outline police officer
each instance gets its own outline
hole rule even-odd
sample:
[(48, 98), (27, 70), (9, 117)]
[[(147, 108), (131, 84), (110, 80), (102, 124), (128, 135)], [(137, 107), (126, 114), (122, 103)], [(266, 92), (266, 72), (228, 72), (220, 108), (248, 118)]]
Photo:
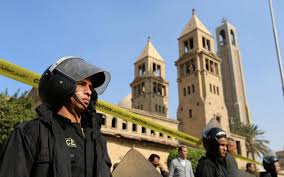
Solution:
[(277, 157), (273, 156), (267, 156), (263, 158), (263, 166), (266, 171), (267, 172), (262, 172), (260, 173), (260, 177), (277, 177), (277, 175), (280, 170), (279, 159)]
[(63, 57), (49, 67), (43, 74), (39, 83), (39, 93), (42, 103), (36, 110), (38, 115), (36, 119), (30, 121), (19, 125), (6, 142), (0, 157), (0, 176), (19, 177), (19, 176), (28, 177), (110, 177), (110, 172), (111, 162), (107, 152), (106, 141), (100, 131), (101, 116), (96, 113), (95, 106), (97, 99), (97, 94), (102, 94), (109, 82), (111, 76), (108, 72), (88, 63), (84, 60), (78, 57)]
[(229, 176), (228, 171), (226, 168), (225, 162), (225, 158), (227, 153), (227, 144), (226, 133), (222, 129), (215, 127), (213, 127), (203, 133), (203, 137), (202, 139), (204, 147), (206, 151), (206, 156), (201, 158), (198, 162), (197, 168), (196, 171), (196, 177), (227, 177)]

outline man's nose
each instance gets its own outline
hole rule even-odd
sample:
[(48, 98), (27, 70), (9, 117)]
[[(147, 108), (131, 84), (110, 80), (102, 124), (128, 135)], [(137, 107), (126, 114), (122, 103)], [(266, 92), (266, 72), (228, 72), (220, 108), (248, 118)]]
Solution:
[(91, 96), (92, 92), (92, 90), (88, 87), (86, 87), (85, 90), (85, 94), (89, 96)]

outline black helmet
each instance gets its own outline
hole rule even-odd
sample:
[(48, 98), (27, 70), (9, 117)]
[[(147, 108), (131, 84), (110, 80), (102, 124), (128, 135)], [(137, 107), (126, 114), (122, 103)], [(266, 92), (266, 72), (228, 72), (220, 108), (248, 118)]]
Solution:
[(60, 106), (64, 104), (65, 101), (75, 93), (76, 87), (76, 82), (85, 79), (89, 77), (91, 78), (94, 90), (93, 89), (92, 99), (97, 99), (97, 94), (102, 94), (106, 88), (110, 80), (110, 73), (88, 63), (84, 60), (78, 57), (62, 57), (55, 63), (48, 68), (42, 75), (39, 82), (39, 94), (41, 101), (47, 105), (51, 108), (56, 109)]
[(263, 159), (263, 163), (262, 161), (264, 169), (268, 172), (275, 172), (276, 168), (275, 170), (275, 166), (274, 163), (279, 161), (279, 159), (277, 157), (273, 156), (265, 156)]
[(216, 127), (214, 127), (205, 132), (204, 133), (202, 139), (204, 148), (205, 148), (207, 153), (217, 154), (219, 149), (219, 144), (218, 140), (223, 137), (226, 138), (226, 134), (225, 131), (220, 128)]

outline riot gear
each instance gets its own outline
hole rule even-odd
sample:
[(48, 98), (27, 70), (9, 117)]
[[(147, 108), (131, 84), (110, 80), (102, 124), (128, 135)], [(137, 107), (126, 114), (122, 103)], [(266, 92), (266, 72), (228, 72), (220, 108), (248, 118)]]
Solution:
[(218, 153), (219, 145), (218, 139), (219, 140), (221, 138), (226, 138), (226, 133), (222, 129), (215, 127), (210, 129), (206, 132), (205, 132), (202, 139), (204, 147), (208, 153)]
[(110, 73), (88, 63), (84, 60), (78, 57), (62, 57), (57, 62), (52, 65), (43, 73), (39, 83), (39, 94), (41, 101), (47, 105), (51, 108), (55, 109), (63, 105), (67, 101), (68, 101), (71, 96), (74, 96), (75, 100), (84, 106), (80, 101), (75, 94), (76, 86), (76, 82), (88, 78), (90, 78), (94, 89), (92, 91), (91, 102), (90, 106), (94, 105), (97, 100), (97, 94), (102, 94), (106, 88), (110, 80)]
[(267, 156), (263, 158), (263, 165), (264, 169), (268, 172), (275, 172), (275, 167), (274, 163), (279, 161), (279, 159), (277, 157), (273, 156)]

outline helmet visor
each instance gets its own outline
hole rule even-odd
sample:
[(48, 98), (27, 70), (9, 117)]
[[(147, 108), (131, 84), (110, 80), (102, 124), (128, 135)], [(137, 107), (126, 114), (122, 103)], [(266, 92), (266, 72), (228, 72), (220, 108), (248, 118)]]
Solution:
[(71, 57), (64, 60), (55, 67), (54, 69), (66, 75), (76, 81), (80, 81), (85, 79), (87, 78), (91, 78), (94, 90), (95, 90), (98, 95), (102, 94), (106, 88), (109, 83), (110, 79), (110, 73), (104, 70), (86, 62), (86, 61), (80, 58), (72, 57)]

